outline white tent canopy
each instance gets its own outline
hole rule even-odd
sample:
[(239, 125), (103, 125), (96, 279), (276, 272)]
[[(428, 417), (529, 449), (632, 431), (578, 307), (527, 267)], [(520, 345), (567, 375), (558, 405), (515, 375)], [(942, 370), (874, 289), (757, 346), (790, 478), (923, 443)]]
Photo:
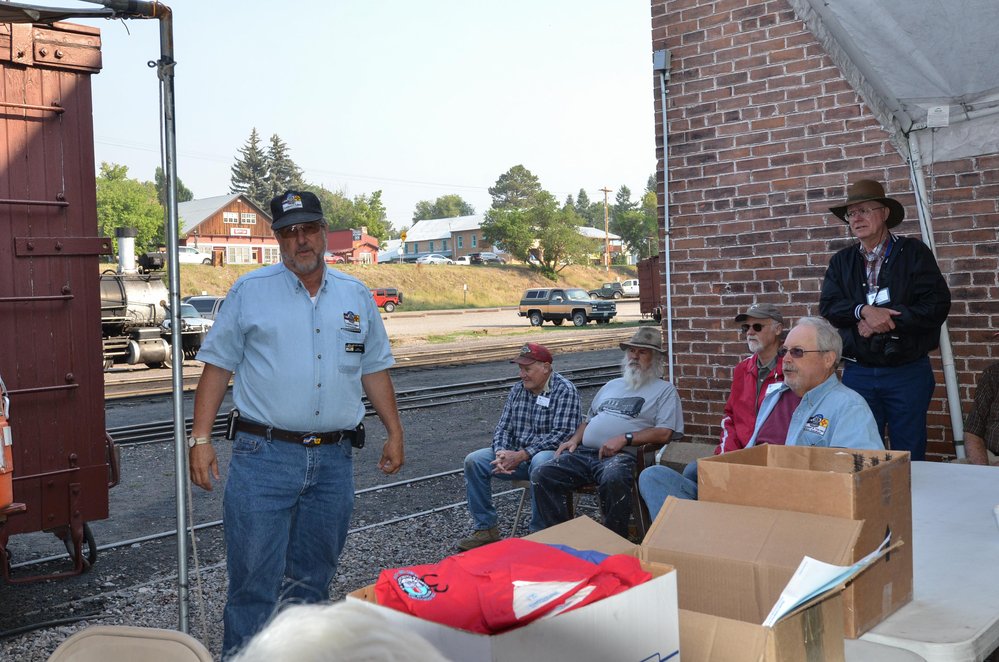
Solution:
[(909, 157), (908, 134), (913, 133), (924, 162), (943, 161), (999, 152), (999, 2), (995, 0), (789, 0), (797, 15), (821, 42), (833, 60), (890, 133), (894, 144), (904, 156)]

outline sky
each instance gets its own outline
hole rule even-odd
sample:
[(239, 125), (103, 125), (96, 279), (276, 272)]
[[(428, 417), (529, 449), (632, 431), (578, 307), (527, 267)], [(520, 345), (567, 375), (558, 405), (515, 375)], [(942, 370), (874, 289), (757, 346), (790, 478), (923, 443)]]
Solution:
[[(559, 201), (583, 188), (593, 202), (604, 198), (599, 189), (628, 186), (637, 202), (655, 168), (654, 103), (649, 2), (645, 0), (285, 0), (166, 0), (174, 15), (178, 175), (197, 198), (228, 194), (232, 162), (255, 126), (265, 145), (273, 133), (279, 135), (309, 182), (352, 196), (381, 190), (389, 220), (397, 230), (409, 226), (416, 202), (458, 193), (482, 214), (492, 202), (487, 190), (510, 166), (524, 164)], [(102, 30), (103, 72), (93, 77), (95, 160), (127, 165), (131, 177), (150, 181), (160, 160), (157, 70), (146, 65), (159, 57), (158, 21), (88, 21)], [(76, 0), (34, 0), (33, 4), (64, 7), (96, 7)]]

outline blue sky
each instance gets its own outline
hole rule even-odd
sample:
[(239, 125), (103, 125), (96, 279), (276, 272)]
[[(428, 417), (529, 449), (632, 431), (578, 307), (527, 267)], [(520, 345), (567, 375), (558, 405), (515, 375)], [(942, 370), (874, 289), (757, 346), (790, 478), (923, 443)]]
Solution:
[[(628, 186), (637, 200), (655, 166), (650, 14), (648, 0), (421, 0), (245, 1), (172, 0), (175, 25), (178, 168), (181, 179), (199, 198), (228, 193), (231, 164), (254, 126), (265, 141), (275, 132), (284, 140), (309, 181), (352, 195), (382, 190), (390, 221), (398, 228), (408, 226), (416, 201), (456, 192), (484, 213), (491, 202), (487, 190), (506, 169), (520, 162), (540, 178), (543, 187), (562, 199), (584, 187), (592, 200), (603, 199), (599, 189)], [(159, 56), (157, 21), (96, 22), (102, 31), (104, 70), (93, 79), (96, 160), (128, 165), (131, 176), (150, 180), (159, 159), (158, 87), (155, 71), (145, 64)], [(47, 6), (94, 6), (83, 3), (43, 1)]]

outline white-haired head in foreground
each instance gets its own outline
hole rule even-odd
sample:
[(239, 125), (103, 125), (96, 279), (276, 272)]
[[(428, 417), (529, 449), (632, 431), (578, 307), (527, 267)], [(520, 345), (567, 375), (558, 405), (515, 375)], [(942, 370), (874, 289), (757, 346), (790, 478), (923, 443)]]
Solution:
[(282, 609), (268, 623), (230, 662), (277, 662), (283, 660), (301, 662), (449, 662), (435, 648), (419, 635), (393, 626), (382, 616), (362, 603), (341, 601), (333, 604), (294, 605)]

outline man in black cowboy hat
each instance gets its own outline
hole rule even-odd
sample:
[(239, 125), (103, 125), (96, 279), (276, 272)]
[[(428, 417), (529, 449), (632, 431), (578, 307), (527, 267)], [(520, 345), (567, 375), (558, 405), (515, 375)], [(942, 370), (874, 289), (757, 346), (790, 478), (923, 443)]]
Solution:
[(843, 340), (843, 355), (846, 360), (842, 382), (862, 395), (868, 402), (883, 438), (887, 426), (891, 450), (910, 450), (912, 460), (924, 460), (927, 439), (926, 415), (935, 385), (928, 353), (938, 347), (940, 331), (950, 309), (950, 292), (931, 251), (918, 239), (893, 235), (890, 231), (904, 219), (904, 208), (897, 200), (887, 197), (881, 184), (865, 178), (850, 185), (845, 203), (830, 208), (833, 214), (847, 224), (859, 243), (841, 250), (832, 256), (825, 275), (820, 298), (820, 314), (838, 328)]
[(599, 390), (582, 422), (570, 439), (559, 446), (553, 459), (530, 471), (536, 520), (532, 519), (532, 527), (546, 528), (569, 519), (566, 497), (574, 488), (596, 482), (602, 507), (604, 525), (622, 536), (627, 536), (629, 518), (632, 511), (632, 491), (636, 462), (635, 447), (652, 443), (661, 444), (680, 439), (683, 435), (682, 407), (675, 387), (663, 379), (663, 342), (660, 330), (649, 327), (640, 328), (629, 341), (619, 344), (625, 355), (622, 361), (622, 377), (610, 381)]

